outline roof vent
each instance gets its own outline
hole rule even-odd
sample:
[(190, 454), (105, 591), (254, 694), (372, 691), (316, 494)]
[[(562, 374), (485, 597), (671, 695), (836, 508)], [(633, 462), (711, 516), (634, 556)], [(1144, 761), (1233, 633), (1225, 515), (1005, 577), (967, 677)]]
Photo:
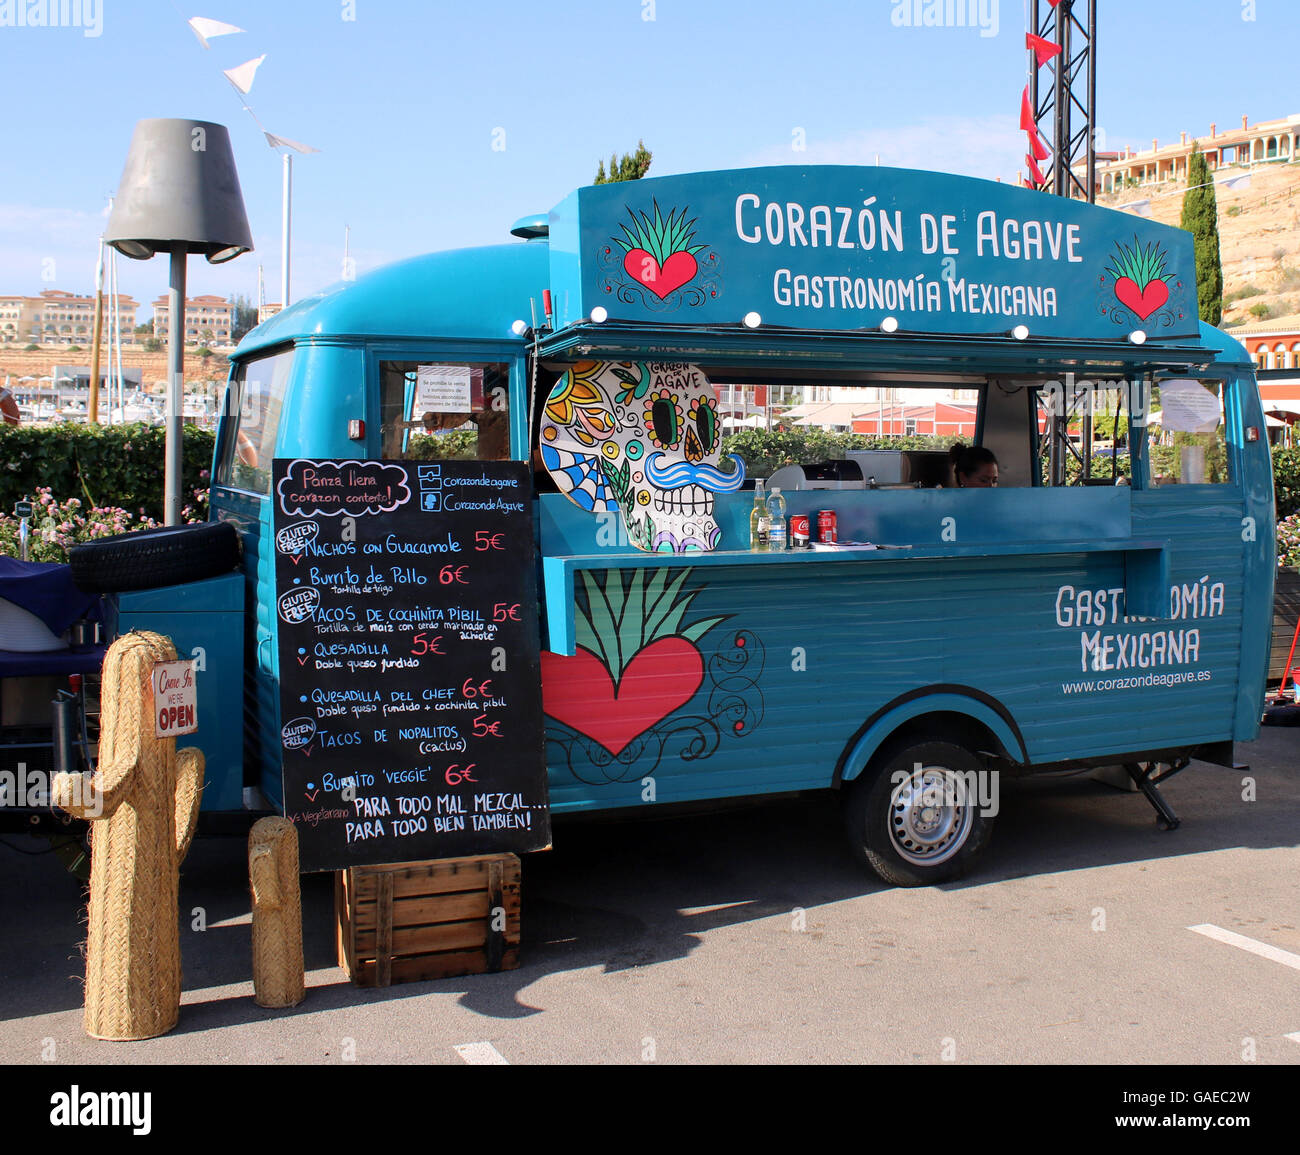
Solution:
[(549, 237), (549, 227), (547, 214), (538, 214), (523, 217), (516, 221), (510, 230), (512, 235), (527, 240)]

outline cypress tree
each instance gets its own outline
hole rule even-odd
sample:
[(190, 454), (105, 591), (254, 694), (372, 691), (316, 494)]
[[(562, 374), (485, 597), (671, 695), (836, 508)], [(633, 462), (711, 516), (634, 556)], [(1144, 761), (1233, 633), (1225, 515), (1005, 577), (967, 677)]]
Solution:
[(1223, 297), (1223, 281), (1217, 220), (1217, 201), (1208, 164), (1195, 141), (1188, 165), (1188, 190), (1184, 196), (1180, 225), (1194, 235), (1198, 305), (1200, 319), (1216, 327), (1222, 319)]
[(643, 141), (639, 141), (637, 150), (633, 153), (624, 155), (621, 159), (612, 153), (607, 175), (603, 160), (600, 163), (594, 184), (612, 183), (638, 179), (644, 176), (651, 164), (652, 153), (645, 148)]

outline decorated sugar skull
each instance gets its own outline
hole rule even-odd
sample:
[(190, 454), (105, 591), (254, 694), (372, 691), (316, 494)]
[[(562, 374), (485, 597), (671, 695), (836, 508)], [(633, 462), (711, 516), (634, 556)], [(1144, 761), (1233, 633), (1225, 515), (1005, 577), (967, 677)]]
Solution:
[(581, 362), (563, 375), (546, 402), (540, 432), (542, 461), (563, 492), (582, 508), (594, 513), (618, 511), (632, 543), (644, 551), (681, 553), (716, 549), (721, 533), (713, 516), (714, 494), (738, 490), (744, 479), (744, 464), (734, 455), (723, 460), (716, 391), (697, 366), (679, 363)]

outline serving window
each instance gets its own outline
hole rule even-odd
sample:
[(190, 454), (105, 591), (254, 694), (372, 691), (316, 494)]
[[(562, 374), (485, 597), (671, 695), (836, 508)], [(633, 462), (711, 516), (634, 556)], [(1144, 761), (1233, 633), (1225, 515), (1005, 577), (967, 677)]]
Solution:
[(294, 354), (291, 349), (241, 364), (227, 387), (225, 406), (226, 417), (233, 419), (231, 431), (227, 434), (216, 469), (215, 483), (261, 495), (269, 494), (271, 483), (271, 466), (283, 403)]
[(380, 382), (381, 454), (387, 460), (455, 459), (482, 460), (510, 460), (509, 371), (506, 363), (443, 361), (432, 359), (417, 361), (382, 360), (379, 364)]
[(1222, 383), (1213, 379), (1078, 381), (1070, 376), (1034, 385), (1040, 483), (1047, 486), (1134, 484), (1140, 488), (1173, 484), (1229, 484), (1232, 479), (1223, 412)]

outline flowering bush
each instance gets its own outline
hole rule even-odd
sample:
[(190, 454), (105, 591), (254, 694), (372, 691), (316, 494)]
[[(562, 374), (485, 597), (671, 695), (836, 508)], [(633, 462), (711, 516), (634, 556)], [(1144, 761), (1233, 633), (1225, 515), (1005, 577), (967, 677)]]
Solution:
[(1277, 560), (1279, 566), (1300, 567), (1300, 514), (1292, 514), (1277, 521), (1276, 537), (1277, 541)]
[[(86, 507), (79, 498), (57, 501), (49, 487), (37, 488), (32, 516), (29, 520), (28, 561), (67, 563), (67, 547), (109, 536), (155, 527), (159, 524), (141, 510), (135, 513), (117, 507), (105, 506)], [(0, 554), (20, 558), (19, 518), (0, 514)], [(194, 489), (192, 503), (182, 509), (182, 519), (188, 522), (205, 521), (207, 516), (208, 489)]]

